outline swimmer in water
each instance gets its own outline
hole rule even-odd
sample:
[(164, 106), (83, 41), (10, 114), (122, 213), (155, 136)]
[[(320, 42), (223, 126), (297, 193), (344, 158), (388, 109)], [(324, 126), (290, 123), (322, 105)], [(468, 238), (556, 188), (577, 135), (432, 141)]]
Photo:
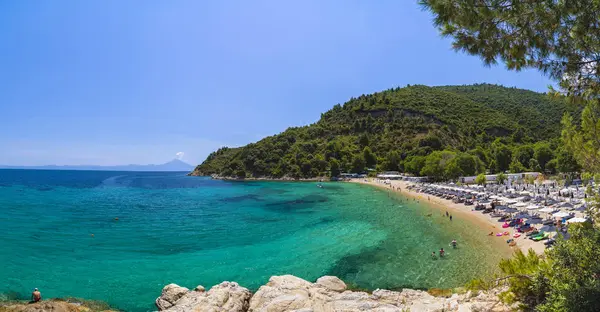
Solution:
[(436, 258), (436, 254), (435, 251), (431, 253), (433, 254), (431, 255), (434, 260)]
[(439, 252), (440, 257), (443, 257), (445, 253), (445, 252), (443, 248), (441, 248)]
[(453, 239), (451, 243), (454, 249), (455, 248), (457, 247), (457, 243), (456, 239)]

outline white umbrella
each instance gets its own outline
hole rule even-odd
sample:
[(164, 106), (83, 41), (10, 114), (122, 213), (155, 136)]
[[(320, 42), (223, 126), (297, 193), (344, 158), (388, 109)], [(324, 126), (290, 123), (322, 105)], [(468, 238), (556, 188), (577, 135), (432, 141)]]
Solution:
[(525, 208), (528, 210), (535, 210), (540, 208), (540, 206), (536, 205), (530, 205)]
[(519, 202), (514, 205), (514, 206), (518, 208), (526, 207), (528, 205), (522, 202)]
[(561, 218), (568, 217), (570, 214), (566, 212), (560, 211), (558, 212), (553, 214), (552, 216), (556, 218)]
[(554, 209), (549, 207), (546, 207), (541, 209), (538, 211), (545, 213), (551, 213), (555, 210)]
[(574, 217), (576, 218), (572, 218), (566, 221), (567, 224), (572, 223), (582, 223), (588, 221), (587, 219), (578, 217)]

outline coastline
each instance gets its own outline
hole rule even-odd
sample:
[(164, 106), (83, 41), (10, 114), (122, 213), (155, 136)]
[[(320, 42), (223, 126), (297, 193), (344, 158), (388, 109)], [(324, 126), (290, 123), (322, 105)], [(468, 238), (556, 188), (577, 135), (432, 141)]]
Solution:
[[(453, 203), (452, 201), (411, 191), (407, 187), (412, 183), (404, 181), (394, 180), (390, 181), (391, 186), (376, 182), (372, 178), (366, 179), (353, 179), (348, 182), (353, 183), (358, 183), (375, 187), (418, 200), (440, 210), (442, 213), (447, 211), (453, 215), (467, 220), (478, 227), (484, 236), (491, 232), (495, 233), (507, 231), (501, 227), (502, 223), (493, 219), (487, 214), (483, 214), (477, 211), (473, 211), (471, 207), (460, 204)], [(493, 243), (501, 243), (507, 248), (513, 251), (518, 247), (526, 254), (531, 247), (537, 254), (543, 255), (545, 247), (542, 243), (527, 239), (524, 235), (518, 238), (514, 238), (516, 246), (512, 247), (505, 243), (507, 238), (512, 238), (513, 231), (509, 231), (510, 235), (501, 237), (489, 236)]]

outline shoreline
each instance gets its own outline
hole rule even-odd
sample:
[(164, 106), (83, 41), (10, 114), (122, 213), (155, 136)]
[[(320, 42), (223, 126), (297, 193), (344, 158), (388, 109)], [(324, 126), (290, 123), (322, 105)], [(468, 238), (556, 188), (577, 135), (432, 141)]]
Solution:
[[(490, 217), (489, 214), (485, 214), (472, 210), (471, 206), (467, 206), (455, 203), (449, 200), (411, 191), (407, 187), (413, 183), (399, 180), (390, 180), (391, 186), (376, 182), (371, 177), (366, 181), (363, 179), (353, 179), (348, 182), (372, 186), (411, 198), (416, 199), (423, 203), (440, 210), (442, 212), (447, 211), (453, 215), (459, 216), (478, 226), (478, 228), (482, 230), (482, 234), (487, 236), (489, 232), (495, 233), (508, 231), (511, 235), (499, 237), (493, 236), (492, 238), (500, 243), (500, 239), (506, 247), (514, 252), (515, 248), (519, 248), (526, 254), (530, 248), (540, 255), (544, 253), (545, 247), (542, 243), (533, 241), (528, 239), (523, 235), (517, 239), (512, 237), (515, 229), (502, 229), (502, 223)], [(505, 243), (507, 238), (513, 238), (517, 246), (512, 247)]]

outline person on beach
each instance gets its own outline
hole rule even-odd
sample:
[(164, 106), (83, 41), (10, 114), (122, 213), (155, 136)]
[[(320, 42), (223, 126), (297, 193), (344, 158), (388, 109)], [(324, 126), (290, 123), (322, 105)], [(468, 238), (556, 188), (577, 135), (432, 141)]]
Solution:
[(452, 221), (452, 215), (449, 216), (450, 221)]
[(449, 217), (449, 214), (447, 210), (445, 214), (446, 214), (446, 217)]
[(456, 249), (457, 245), (457, 243), (456, 239), (453, 239), (451, 243), (454, 249)]
[(443, 248), (441, 248), (439, 252), (440, 257), (443, 257), (445, 253), (445, 252)]
[(31, 302), (33, 303), (41, 301), (42, 299), (40, 291), (39, 292), (38, 288), (35, 288), (33, 292), (32, 293), (31, 298)]

